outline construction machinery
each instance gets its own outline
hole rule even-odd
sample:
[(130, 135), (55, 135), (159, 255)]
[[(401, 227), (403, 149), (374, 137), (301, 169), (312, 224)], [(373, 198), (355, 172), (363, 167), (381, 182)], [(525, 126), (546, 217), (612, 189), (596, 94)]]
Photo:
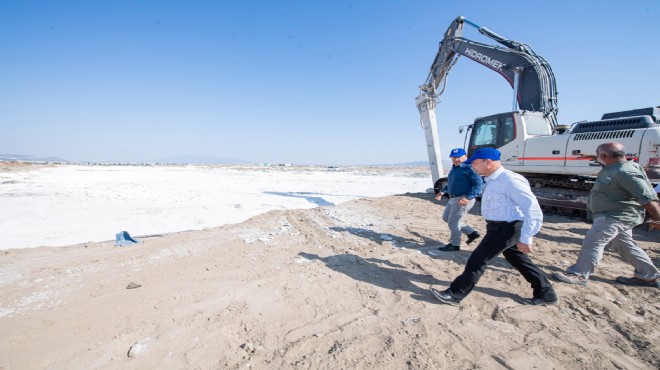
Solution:
[[(660, 106), (604, 114), (600, 120), (578, 122), (571, 125), (559, 125), (557, 119), (558, 107), (555, 77), (547, 61), (535, 53), (529, 45), (507, 39), (484, 27), (479, 26), (459, 16), (451, 24), (444, 35), (426, 81), (420, 88), (416, 101), (425, 135), (434, 188), (437, 194), (446, 181), (441, 159), (435, 113), (439, 98), (445, 90), (449, 72), (462, 55), (498, 73), (507, 80), (513, 89), (513, 104), (512, 111), (476, 118), (468, 128), (466, 135), (468, 157), (478, 148), (493, 147), (501, 151), (501, 160), (506, 168), (524, 175), (530, 182), (541, 204), (551, 208), (584, 209), (585, 197), (601, 167), (594, 159), (597, 146), (605, 142), (616, 141), (625, 145), (627, 158), (641, 164), (652, 183), (660, 183)], [(466, 24), (475, 28), (482, 34), (496, 41), (500, 46), (476, 42), (463, 37), (463, 29)]]

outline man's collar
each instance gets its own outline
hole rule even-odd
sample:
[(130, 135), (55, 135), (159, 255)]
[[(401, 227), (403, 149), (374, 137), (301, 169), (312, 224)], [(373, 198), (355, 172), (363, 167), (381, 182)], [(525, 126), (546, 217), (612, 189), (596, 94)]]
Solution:
[(603, 165), (604, 168), (609, 168), (619, 166), (624, 164), (628, 162), (627, 161), (625, 162), (615, 162), (608, 164)]

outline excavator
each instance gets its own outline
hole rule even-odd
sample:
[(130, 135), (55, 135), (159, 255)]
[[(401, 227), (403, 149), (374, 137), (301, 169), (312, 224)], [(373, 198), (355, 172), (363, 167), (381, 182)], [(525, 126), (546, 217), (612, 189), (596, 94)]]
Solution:
[[(434, 191), (439, 193), (447, 181), (442, 165), (435, 110), (446, 87), (448, 74), (461, 56), (474, 61), (501, 75), (513, 89), (513, 111), (478, 117), (467, 128), (466, 137), (468, 157), (479, 148), (490, 147), (497, 148), (501, 153), (501, 161), (506, 168), (521, 174), (527, 178), (540, 204), (545, 208), (579, 213), (586, 208), (586, 196), (602, 166), (594, 160), (596, 147), (605, 142), (616, 141), (625, 145), (627, 158), (641, 164), (653, 185), (660, 183), (660, 106), (607, 113), (598, 121), (583, 121), (567, 125), (560, 125), (557, 120), (558, 108), (555, 76), (547, 61), (533, 51), (529, 45), (508, 39), (459, 15), (450, 25), (445, 33), (425, 83), (421, 86), (416, 102), (425, 134)], [(497, 42), (499, 46), (473, 41), (462, 36), (465, 25), (476, 28), (479, 33)]]

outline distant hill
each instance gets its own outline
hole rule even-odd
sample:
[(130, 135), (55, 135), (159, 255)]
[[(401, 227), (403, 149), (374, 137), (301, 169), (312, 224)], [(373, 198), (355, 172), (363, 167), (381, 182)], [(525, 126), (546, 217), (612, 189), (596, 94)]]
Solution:
[(395, 164), (390, 165), (393, 166), (402, 166), (409, 167), (424, 166), (428, 166), (430, 162), (426, 161), (416, 161), (414, 162), (410, 162)]
[[(249, 164), (254, 162), (233, 158), (207, 156), (185, 155), (174, 156), (159, 158), (147, 161), (139, 161), (139, 163), (178, 164), (207, 165), (218, 164)], [(15, 161), (39, 163), (89, 163), (86, 161), (72, 161), (57, 157), (41, 157), (19, 154), (0, 154), (0, 161)], [(419, 167), (428, 166), (430, 162), (426, 161), (419, 161), (400, 163), (378, 164), (373, 164), (368, 166), (399, 167)], [(451, 167), (451, 161), (443, 159), (442, 163), (445, 168)], [(112, 161), (103, 161), (97, 163), (112, 163)]]
[(239, 159), (218, 157), (204, 156), (185, 155), (181, 156), (174, 156), (155, 159), (148, 163), (177, 164), (242, 164), (251, 163), (251, 162)]
[[(425, 161), (418, 161), (401, 163), (389, 164), (377, 164), (373, 166), (381, 166), (402, 167), (412, 167), (425, 166), (429, 166), (429, 161), (427, 160)], [(443, 159), (442, 162), (443, 167), (451, 167), (452, 164), (450, 160)]]
[(0, 161), (18, 161), (23, 162), (46, 163), (72, 163), (72, 161), (56, 157), (38, 157), (29, 155), (13, 154), (0, 154)]

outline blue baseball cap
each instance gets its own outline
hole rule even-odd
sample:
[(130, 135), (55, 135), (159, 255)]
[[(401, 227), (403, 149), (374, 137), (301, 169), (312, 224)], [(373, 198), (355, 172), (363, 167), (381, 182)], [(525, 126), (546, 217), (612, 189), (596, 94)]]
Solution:
[(489, 159), (495, 161), (499, 161), (501, 154), (497, 149), (493, 148), (481, 148), (476, 150), (468, 160), (463, 163), (466, 164), (471, 164), (474, 160), (479, 159)]
[(467, 154), (463, 148), (455, 148), (450, 151), (450, 156), (448, 157), (461, 157)]

